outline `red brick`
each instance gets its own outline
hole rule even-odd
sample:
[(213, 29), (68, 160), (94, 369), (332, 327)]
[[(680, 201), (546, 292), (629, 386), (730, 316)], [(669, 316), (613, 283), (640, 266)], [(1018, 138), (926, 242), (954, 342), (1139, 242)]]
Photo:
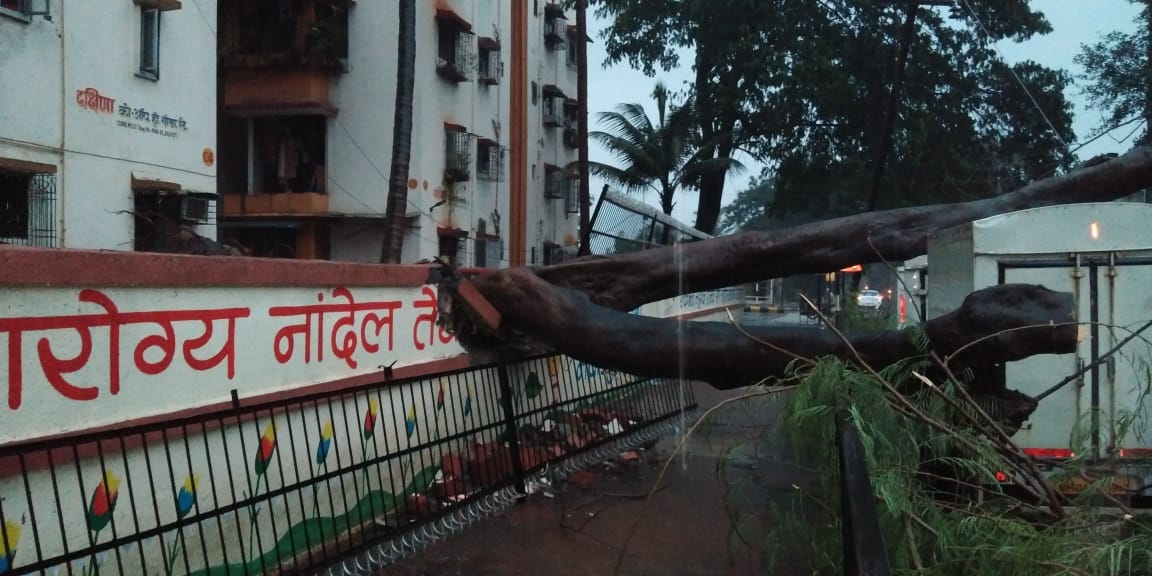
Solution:
[(410, 518), (419, 518), (428, 515), (431, 511), (430, 503), (427, 497), (422, 494), (412, 494), (407, 497), (405, 501), (405, 510)]
[(498, 452), (494, 454), (479, 454), (476, 458), (469, 461), (467, 465), (469, 472), (469, 476), (473, 483), (480, 487), (486, 487), (501, 483), (511, 477), (513, 470), (507, 452)]
[(452, 497), (467, 493), (467, 486), (463, 480), (459, 477), (446, 477), (441, 480), (434, 483), (431, 488), (430, 493), (436, 498), (443, 501), (447, 500)]
[(455, 454), (450, 453), (443, 455), (441, 463), (441, 468), (446, 477), (462, 477), (464, 472), (463, 463), (460, 457)]

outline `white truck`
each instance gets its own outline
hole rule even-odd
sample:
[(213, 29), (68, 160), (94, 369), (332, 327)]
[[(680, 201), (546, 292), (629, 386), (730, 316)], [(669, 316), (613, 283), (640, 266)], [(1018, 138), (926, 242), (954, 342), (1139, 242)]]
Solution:
[[(1039, 355), (1004, 366), (1007, 386), (1041, 399), (1038, 408), (1013, 438), (1024, 450), (1042, 460), (1062, 461), (1080, 454), (1084, 465), (1116, 478), (1108, 490), (1120, 494), (1139, 496), (1152, 482), (1152, 430), (1147, 430), (1152, 398), (1147, 398), (1152, 379), (1152, 233), (1152, 204), (1114, 202), (1044, 207), (1000, 215), (941, 231), (928, 240), (927, 262), (905, 263), (905, 283), (914, 282), (904, 294), (907, 324), (916, 323), (916, 309), (925, 306), (923, 318), (932, 319), (958, 307), (969, 292), (1005, 282), (1036, 284), (1073, 294), (1081, 338), (1075, 354)], [(1089, 483), (1076, 475), (1061, 474), (1054, 480), (1058, 490), (1071, 494), (1082, 492)]]

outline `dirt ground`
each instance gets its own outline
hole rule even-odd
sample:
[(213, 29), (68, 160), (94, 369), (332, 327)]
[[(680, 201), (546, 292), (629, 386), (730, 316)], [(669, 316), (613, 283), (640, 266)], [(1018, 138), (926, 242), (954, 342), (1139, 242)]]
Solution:
[[(717, 465), (726, 449), (772, 420), (774, 414), (725, 412), (719, 423), (710, 425), (708, 433), (688, 439), (684, 457), (677, 456), (654, 492), (661, 468), (679, 440), (676, 436), (665, 437), (652, 450), (639, 452), (635, 460), (618, 459), (571, 476), (567, 482), (554, 488), (553, 499), (534, 494), (512, 508), (467, 529), (463, 533), (385, 570), (382, 574), (405, 576), (508, 576), (523, 575), (620, 576), (807, 575), (812, 573), (802, 558), (787, 559), (768, 572), (758, 559), (760, 555), (739, 544), (729, 545), (730, 524), (725, 505), (723, 485), (717, 474)], [(781, 494), (800, 478), (795, 469), (783, 466), (770, 454), (757, 465), (776, 467), (780, 472), (773, 472), (766, 494)], [(708, 408), (740, 392), (721, 393), (703, 385), (695, 387), (700, 406)], [(627, 548), (618, 569), (621, 548)]]

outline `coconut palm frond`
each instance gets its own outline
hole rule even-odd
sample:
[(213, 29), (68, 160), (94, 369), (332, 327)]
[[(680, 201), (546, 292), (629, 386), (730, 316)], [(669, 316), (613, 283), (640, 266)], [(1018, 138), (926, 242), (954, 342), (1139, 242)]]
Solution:
[(633, 194), (642, 192), (652, 188), (649, 179), (641, 175), (610, 165), (597, 162), (589, 162), (589, 172), (594, 175), (606, 180), (611, 184), (621, 188), (624, 192)]

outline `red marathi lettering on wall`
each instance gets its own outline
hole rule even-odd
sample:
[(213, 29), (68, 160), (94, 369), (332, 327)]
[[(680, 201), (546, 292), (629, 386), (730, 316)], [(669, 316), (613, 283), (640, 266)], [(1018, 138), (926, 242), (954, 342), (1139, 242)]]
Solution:
[[(438, 315), (438, 302), (436, 293), (429, 286), (423, 286), (422, 291), (423, 299), (413, 303), (414, 308), (430, 310), (428, 312), (418, 315), (413, 327), (413, 342), (416, 350), (423, 350), (434, 343), (434, 333), (437, 327), (436, 322)], [(454, 338), (443, 327), (439, 327), (437, 336), (440, 342), (446, 344), (451, 342)], [(420, 328), (422, 324), (428, 324), (428, 341), (427, 346), (420, 338)]]
[[(325, 304), (323, 292), (316, 295), (319, 304), (299, 306), (285, 306), (269, 308), (268, 313), (270, 317), (302, 317), (303, 321), (283, 327), (276, 332), (273, 349), (276, 360), (281, 364), (286, 364), (294, 357), (296, 336), (303, 336), (304, 362), (311, 363), (313, 338), (316, 344), (316, 362), (322, 362), (324, 355), (324, 341), (327, 334), (332, 354), (354, 370), (359, 365), (354, 356), (360, 346), (368, 353), (378, 352), (380, 346), (378, 342), (369, 339), (369, 334), (375, 339), (380, 337), (381, 330), (387, 325), (387, 348), (390, 352), (394, 346), (393, 324), (395, 311), (402, 307), (402, 301), (381, 301), (356, 303), (348, 288), (341, 287), (332, 290), (332, 297), (345, 301)], [(333, 324), (330, 332), (325, 332), (324, 319), (330, 314), (339, 316)], [(357, 313), (365, 313), (360, 318), (357, 330)]]
[[(204, 327), (203, 335), (182, 342), (181, 351), (184, 362), (195, 371), (208, 371), (227, 361), (227, 375), (230, 380), (235, 376), (235, 320), (251, 315), (248, 307), (238, 307), (214, 309), (135, 312), (121, 312), (110, 298), (98, 290), (86, 289), (80, 292), (78, 301), (96, 305), (103, 309), (103, 313), (34, 317), (0, 318), (0, 332), (8, 334), (8, 407), (14, 410), (21, 406), (23, 391), (23, 337), (25, 333), (74, 329), (80, 338), (80, 351), (70, 359), (57, 356), (48, 337), (41, 337), (36, 344), (37, 355), (44, 374), (50, 385), (61, 395), (71, 400), (88, 401), (99, 397), (99, 388), (95, 386), (81, 386), (69, 381), (65, 376), (79, 371), (87, 365), (92, 353), (92, 329), (107, 327), (109, 331), (109, 393), (116, 396), (120, 389), (120, 329), (125, 326), (140, 324), (157, 324), (164, 334), (143, 337), (133, 350), (133, 363), (138, 371), (147, 375), (157, 375), (168, 369), (174, 359), (178, 344), (173, 324), (179, 322), (201, 322)], [(226, 340), (219, 351), (206, 358), (195, 354), (211, 340), (216, 321), (227, 321)], [(150, 361), (144, 356), (151, 349), (160, 350), (160, 360)]]

